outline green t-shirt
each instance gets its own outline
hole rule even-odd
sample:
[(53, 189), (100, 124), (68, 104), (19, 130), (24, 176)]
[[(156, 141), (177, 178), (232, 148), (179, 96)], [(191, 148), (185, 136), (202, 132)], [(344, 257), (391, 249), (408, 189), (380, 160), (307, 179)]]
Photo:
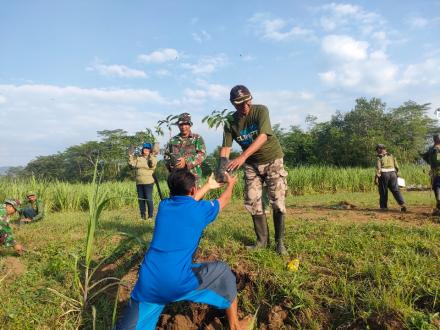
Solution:
[(240, 117), (237, 111), (234, 113), (229, 120), (229, 128), (225, 124), (223, 139), (223, 147), (231, 147), (234, 139), (240, 146), (244, 150), (246, 150), (260, 134), (267, 134), (267, 141), (253, 154), (246, 160), (246, 163), (263, 164), (268, 163), (276, 159), (282, 158), (284, 155), (280, 144), (272, 129), (269, 116), (269, 112), (266, 106), (262, 105), (252, 105), (250, 111), (247, 116)]

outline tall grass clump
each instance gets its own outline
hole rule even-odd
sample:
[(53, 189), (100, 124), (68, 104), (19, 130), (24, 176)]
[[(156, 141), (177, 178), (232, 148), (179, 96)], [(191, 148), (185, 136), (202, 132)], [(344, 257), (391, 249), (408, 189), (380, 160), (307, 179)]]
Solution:
[[(100, 267), (111, 257), (117, 253), (129, 240), (120, 244), (110, 255), (95, 264), (92, 261), (94, 256), (95, 246), (95, 236), (98, 223), (102, 212), (110, 204), (109, 190), (100, 185), (100, 180), (96, 162), (93, 180), (87, 191), (88, 195), (87, 199), (88, 203), (88, 222), (84, 253), (82, 256), (74, 255), (73, 278), (73, 292), (70, 296), (66, 295), (59, 291), (52, 288), (47, 289), (59, 297), (64, 301), (67, 309), (62, 316), (71, 318), (78, 329), (88, 323), (92, 323), (93, 330), (95, 329), (96, 315), (96, 308), (92, 305), (92, 301), (99, 295), (112, 287), (120, 285), (120, 279), (115, 277), (96, 278), (95, 274)], [(64, 184), (58, 183), (56, 186), (58, 192), (68, 188)], [(74, 199), (71, 203), (77, 203), (79, 199)], [(115, 298), (115, 304), (118, 302)]]
[[(327, 166), (309, 166), (289, 168), (287, 180), (289, 194), (296, 195), (348, 192), (367, 192), (376, 191), (377, 187), (374, 184), (375, 168), (339, 168)], [(24, 199), (27, 191), (34, 191), (44, 202), (46, 211), (87, 211), (89, 207), (88, 196), (94, 188), (93, 184), (68, 183), (58, 181), (36, 180), (32, 178), (28, 180), (14, 180), (0, 179), (0, 199), (11, 198)], [(125, 181), (123, 182), (105, 182), (100, 184), (101, 191), (105, 191), (111, 198), (107, 205), (107, 209), (118, 209), (126, 207), (137, 207), (137, 196), (134, 182)], [(413, 165), (402, 165), (400, 175), (406, 179), (407, 185), (429, 187), (430, 181), (428, 174), (429, 170), (427, 166)], [(234, 190), (234, 198), (244, 198), (244, 184), (243, 175), (240, 170), (237, 174), (240, 178)], [(168, 188), (165, 181), (161, 181), (160, 185), (164, 195), (168, 197)], [(153, 197), (155, 205), (159, 203), (160, 199), (156, 189), (154, 189)], [(206, 198), (217, 198), (219, 192), (210, 192)]]

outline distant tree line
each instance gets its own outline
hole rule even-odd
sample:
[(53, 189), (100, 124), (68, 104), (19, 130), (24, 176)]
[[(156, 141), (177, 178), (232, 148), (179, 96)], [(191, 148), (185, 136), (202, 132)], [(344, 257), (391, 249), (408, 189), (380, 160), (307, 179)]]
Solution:
[(431, 135), (438, 130), (438, 122), (428, 116), (429, 104), (418, 104), (409, 100), (399, 107), (387, 110), (385, 104), (378, 98), (367, 99), (361, 98), (356, 100), (356, 104), (352, 110), (346, 113), (336, 112), (329, 121), (318, 123), (316, 117), (309, 116), (305, 119), (309, 129), (304, 130), (297, 126), (292, 126), (287, 130), (276, 126), (275, 128), (285, 154), (285, 161), (288, 166), (311, 165), (327, 165), (349, 167), (357, 166), (362, 167), (372, 166), (375, 159), (375, 146), (379, 143), (384, 144), (389, 152), (393, 153), (401, 163), (412, 163), (420, 161), (420, 154), (432, 141)]
[[(306, 117), (307, 128), (303, 129), (298, 126), (291, 126), (287, 130), (275, 124), (274, 129), (285, 152), (285, 162), (288, 167), (311, 165), (323, 165), (353, 167), (368, 167), (374, 164), (375, 144), (382, 143), (403, 163), (414, 163), (420, 161), (420, 152), (426, 148), (432, 134), (439, 131), (437, 121), (428, 116), (430, 104), (419, 104), (409, 101), (396, 108), (387, 109), (386, 104), (377, 98), (358, 98), (352, 110), (344, 113), (337, 111), (329, 121), (318, 122), (318, 118), (311, 116)], [(14, 167), (9, 169), (5, 175), (12, 177), (26, 177), (33, 176), (38, 179), (54, 179), (72, 182), (86, 182), (91, 180), (95, 161), (99, 159), (104, 169), (104, 180), (123, 180), (131, 178), (132, 172), (127, 163), (127, 153), (130, 147), (141, 145), (145, 141), (155, 141), (155, 137), (150, 129), (130, 135), (122, 129), (97, 131), (100, 141), (91, 141), (69, 147), (64, 151), (50, 156), (40, 156), (30, 162), (24, 167)], [(205, 174), (210, 173), (217, 165), (219, 149), (218, 146), (207, 158), (203, 168)], [(165, 178), (167, 174), (163, 161), (159, 161), (157, 173), (160, 178)], [(171, 135), (170, 115), (166, 122)]]

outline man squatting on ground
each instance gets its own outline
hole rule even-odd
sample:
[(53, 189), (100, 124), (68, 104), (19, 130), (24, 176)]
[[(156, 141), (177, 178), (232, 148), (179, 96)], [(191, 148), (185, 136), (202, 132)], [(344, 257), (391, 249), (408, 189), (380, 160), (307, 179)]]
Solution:
[(15, 217), (18, 221), (18, 206), (16, 201), (11, 199), (7, 199), (4, 203), (5, 204), (4, 209), (5, 210), (4, 214), (0, 216), (0, 246), (9, 247), (13, 247), (16, 252), (20, 254), (23, 250), (23, 247), (15, 241), (13, 234), (12, 229), (9, 224), (9, 222), (14, 220)]
[(165, 157), (166, 166), (170, 172), (177, 169), (187, 168), (196, 178), (196, 186), (199, 187), (202, 174), (201, 164), (206, 159), (206, 147), (203, 138), (199, 135), (192, 132), (191, 129), (192, 123), (190, 114), (186, 113), (182, 113), (178, 118), (177, 124), (180, 132), (179, 134), (170, 139), (166, 148)]
[(154, 207), (153, 200), (153, 193), (154, 181), (153, 174), (157, 164), (157, 159), (152, 153), (152, 144), (148, 143), (144, 143), (141, 152), (140, 156), (135, 156), (132, 150), (129, 151), (129, 165), (135, 169), (135, 176), (139, 207), (141, 219), (146, 220), (146, 203), (148, 207), (148, 217), (149, 219), (153, 218)]
[(201, 189), (197, 190), (195, 183), (195, 176), (186, 169), (177, 169), (168, 176), (168, 184), (171, 197), (160, 202), (156, 219), (152, 241), (141, 265), (138, 280), (131, 294), (131, 298), (116, 329), (120, 330), (137, 329), (154, 329), (161, 313), (166, 304), (177, 301), (187, 300), (199, 303), (206, 303), (221, 309), (225, 309), (230, 328), (234, 330), (245, 329), (250, 320), (238, 321), (236, 280), (229, 267), (221, 261), (196, 264), (191, 262), (196, 251), (204, 229), (209, 224), (214, 221), (218, 214), (230, 201), (233, 189), (237, 179), (226, 174), (228, 183), (226, 189), (218, 199), (211, 201), (201, 199), (209, 190), (221, 187), (212, 175)]
[(377, 157), (375, 182), (378, 186), (379, 193), (380, 197), (380, 209), (386, 211), (388, 208), (388, 189), (390, 189), (396, 201), (400, 205), (402, 213), (407, 211), (407, 209), (403, 197), (399, 189), (397, 181), (398, 174), (399, 168), (396, 158), (392, 155), (387, 152), (385, 146), (382, 144), (378, 144), (376, 147)]
[(21, 222), (28, 223), (32, 222), (36, 222), (42, 220), (44, 216), (44, 206), (42, 200), (38, 198), (37, 197), (36, 193), (32, 192), (29, 192), (26, 196), (27, 200), (26, 204), (22, 206), (21, 210), (22, 216)]
[(437, 133), (433, 138), (434, 145), (429, 148), (427, 152), (422, 155), (422, 158), (430, 165), (431, 169), (430, 173), (432, 186), (434, 193), (436, 201), (436, 208), (433, 213), (433, 215), (440, 215), (440, 137)]
[[(285, 196), (287, 189), (287, 172), (284, 168), (283, 161), (283, 152), (280, 144), (272, 129), (269, 116), (269, 112), (266, 106), (252, 104), (252, 96), (248, 88), (242, 85), (237, 85), (230, 90), (230, 100), (236, 109), (235, 113), (229, 119), (229, 125), (224, 126), (223, 144), (220, 153), (220, 168), (226, 166), (227, 170), (232, 171), (243, 166), (245, 175), (245, 206), (252, 216), (257, 240), (255, 245), (248, 248), (262, 248), (267, 246), (269, 242), (269, 231), (265, 213), (263, 207), (262, 199), (263, 181), (267, 186), (269, 200), (273, 210), (273, 218), (275, 230), (276, 251), (284, 256), (287, 252), (283, 242), (285, 229)], [(229, 157), (233, 139), (239, 144), (243, 151), (238, 157), (229, 162)]]

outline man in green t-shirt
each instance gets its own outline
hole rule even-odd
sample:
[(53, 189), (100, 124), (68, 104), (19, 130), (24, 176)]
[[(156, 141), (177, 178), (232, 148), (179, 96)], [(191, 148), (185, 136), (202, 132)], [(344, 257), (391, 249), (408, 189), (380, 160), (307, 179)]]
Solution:
[(253, 105), (251, 92), (244, 85), (237, 85), (231, 89), (230, 100), (236, 109), (235, 113), (228, 119), (228, 124), (224, 126), (223, 144), (220, 153), (220, 163), (227, 163), (233, 140), (237, 142), (243, 150), (241, 154), (226, 165), (228, 172), (243, 166), (245, 175), (245, 207), (251, 213), (257, 238), (256, 244), (248, 248), (266, 247), (269, 241), (268, 227), (262, 201), (263, 183), (266, 183), (270, 202), (272, 206), (275, 231), (276, 251), (282, 255), (287, 253), (284, 243), (285, 221), (285, 196), (287, 188), (287, 172), (284, 168), (283, 161), (283, 152), (280, 144), (272, 129), (267, 107), (263, 105)]

